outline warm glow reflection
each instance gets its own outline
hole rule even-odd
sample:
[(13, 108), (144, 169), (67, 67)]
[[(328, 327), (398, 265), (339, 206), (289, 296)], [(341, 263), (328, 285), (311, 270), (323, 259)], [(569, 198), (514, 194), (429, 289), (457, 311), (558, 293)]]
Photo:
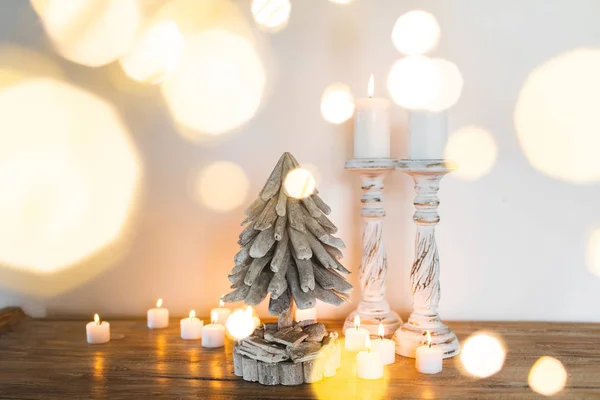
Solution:
[(196, 317), (196, 313), (195, 310), (191, 310), (189, 314), (189, 319), (191, 320), (195, 318)]
[(588, 239), (587, 246), (587, 265), (590, 272), (596, 276), (600, 278), (600, 228), (593, 230)]
[(235, 310), (228, 318), (226, 322), (226, 327), (228, 332), (231, 336), (237, 340), (241, 340), (249, 336), (253, 333), (255, 328), (254, 321), (252, 314), (252, 309), (249, 314), (246, 310)]
[(254, 18), (260, 28), (265, 31), (270, 32), (275, 32), (281, 30), (286, 26), (289, 19), (291, 8), (290, 0), (253, 0), (251, 8)]
[(156, 307), (158, 308), (162, 307), (163, 302), (162, 298), (160, 298), (157, 300)]
[(100, 325), (100, 318), (98, 314), (94, 314), (94, 321), (96, 325)]
[(31, 4), (39, 16), (46, 31), (57, 51), (64, 57), (74, 62), (92, 67), (98, 67), (109, 63), (124, 55), (134, 43), (142, 18), (139, 0), (31, 0)]
[(285, 193), (290, 197), (301, 199), (305, 198), (313, 194), (316, 186), (316, 182), (313, 176), (307, 169), (297, 168), (288, 173), (284, 181), (284, 185)]
[(184, 39), (179, 29), (175, 23), (171, 21), (163, 21), (149, 27), (149, 28), (142, 33), (132, 49), (120, 61), (122, 68), (128, 76), (137, 81), (155, 84), (164, 81), (170, 72), (175, 68), (181, 57), (184, 46)]
[(439, 90), (436, 95), (426, 107), (428, 111), (438, 112), (449, 108), (456, 104), (458, 101), (462, 92), (464, 82), (461, 74), (457, 66), (453, 63), (447, 60), (439, 58), (434, 58), (433, 60), (440, 72), (441, 78), (441, 85)]
[(95, 352), (94, 355), (94, 362), (93, 366), (94, 372), (94, 377), (101, 379), (105, 378), (104, 377), (104, 358), (102, 353), (100, 352)]
[(9, 188), (0, 198), (0, 262), (15, 269), (48, 274), (64, 269), (100, 250), (118, 238), (131, 210), (140, 171), (137, 157), (128, 137), (128, 133), (116, 111), (106, 102), (86, 91), (53, 79), (29, 79), (0, 89), (0, 187)]
[(355, 107), (354, 98), (348, 86), (340, 83), (335, 83), (330, 85), (325, 89), (321, 98), (321, 113), (324, 119), (329, 122), (335, 124), (340, 124), (348, 120), (353, 116)]
[(176, 120), (195, 131), (195, 135), (187, 137), (192, 140), (198, 139), (201, 134), (218, 135), (240, 127), (255, 115), (260, 105), (266, 80), (265, 72), (261, 62), (253, 46), (243, 37), (224, 31), (210, 30), (191, 35), (186, 38), (186, 44), (181, 61), (170, 77), (162, 86), (163, 92), (172, 113)]
[(403, 107), (410, 109), (416, 109), (425, 108), (436, 99), (440, 91), (442, 83), (442, 77), (441, 72), (434, 61), (428, 57), (418, 56), (409, 56), (401, 59), (394, 64), (388, 76), (387, 86), (394, 102)]
[(462, 364), (468, 373), (480, 378), (488, 377), (500, 371), (504, 363), (506, 353), (504, 348), (500, 341), (495, 337), (484, 333), (478, 333), (468, 338), (464, 344), (460, 356)]
[(459, 167), (452, 175), (464, 180), (477, 180), (490, 172), (496, 162), (497, 154), (497, 145), (491, 133), (482, 128), (474, 126), (466, 126), (452, 133), (449, 138), (446, 148), (445, 155), (446, 158), (457, 162)]
[(194, 184), (194, 194), (201, 204), (215, 211), (224, 212), (230, 211), (244, 204), (250, 185), (247, 177), (243, 169), (235, 163), (222, 161), (214, 163), (203, 169), (196, 178)]
[(397, 50), (406, 55), (418, 55), (423, 54), (431, 50), (437, 45), (440, 35), (440, 29), (437, 21), (435, 17), (426, 11), (416, 10), (407, 13), (398, 18), (392, 30), (392, 40)]
[(546, 396), (551, 396), (563, 390), (566, 384), (568, 376), (566, 369), (560, 361), (552, 357), (544, 356), (537, 360), (535, 364), (531, 368), (528, 379), (529, 385), (533, 391)]
[(575, 50), (555, 57), (533, 70), (528, 77), (519, 95), (514, 115), (515, 127), (522, 149), (532, 166), (543, 173), (554, 178), (575, 183), (588, 183), (600, 181), (600, 158), (597, 154), (600, 143), (600, 114), (597, 109), (600, 102), (600, 49), (587, 48)]

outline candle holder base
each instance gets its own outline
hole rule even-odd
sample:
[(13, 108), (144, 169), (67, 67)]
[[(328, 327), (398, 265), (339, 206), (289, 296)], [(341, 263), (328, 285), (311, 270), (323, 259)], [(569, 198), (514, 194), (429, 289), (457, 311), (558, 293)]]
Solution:
[(396, 353), (402, 356), (412, 358), (416, 358), (416, 350), (419, 346), (423, 345), (426, 340), (424, 336), (426, 331), (430, 331), (432, 345), (442, 349), (444, 358), (450, 358), (460, 354), (460, 344), (454, 332), (443, 323), (438, 315), (431, 316), (421, 315), (413, 313), (408, 320), (401, 328), (397, 330), (392, 338), (396, 344)]
[(358, 309), (351, 312), (346, 319), (344, 324), (343, 331), (345, 331), (350, 328), (354, 328), (354, 320), (357, 315), (360, 317), (360, 327), (368, 330), (371, 336), (378, 336), (379, 323), (383, 324), (384, 330), (384, 337), (391, 338), (394, 334), (402, 325), (402, 320), (398, 314), (389, 310), (387, 312), (371, 313), (364, 313)]

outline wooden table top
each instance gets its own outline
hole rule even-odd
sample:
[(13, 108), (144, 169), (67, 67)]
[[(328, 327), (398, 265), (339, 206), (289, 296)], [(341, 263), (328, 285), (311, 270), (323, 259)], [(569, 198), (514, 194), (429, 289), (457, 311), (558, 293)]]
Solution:
[[(112, 335), (123, 334), (123, 338), (101, 345), (88, 345), (85, 340), (85, 322), (68, 320), (37, 320), (27, 319), (9, 328), (0, 329), (0, 399), (143, 399), (153, 396), (172, 399), (296, 399), (313, 398), (342, 400), (355, 399), (532, 399), (544, 398), (528, 388), (527, 379), (530, 368), (539, 357), (546, 355), (556, 357), (564, 363), (569, 373), (566, 389), (553, 398), (569, 399), (600, 398), (600, 324), (537, 323), (525, 322), (457, 322), (449, 324), (462, 342), (475, 331), (485, 330), (497, 333), (503, 338), (507, 349), (506, 363), (500, 372), (486, 379), (476, 379), (463, 373), (458, 357), (444, 361), (444, 371), (436, 375), (422, 375), (415, 371), (414, 360), (396, 356), (396, 363), (386, 367), (385, 379), (377, 381), (362, 381), (353, 376), (352, 354), (345, 353), (342, 367), (336, 376), (315, 384), (292, 387), (278, 386), (270, 387), (244, 381), (233, 374), (232, 343), (228, 341), (223, 349), (204, 349), (198, 341), (184, 341), (179, 338), (179, 321), (172, 318), (170, 327), (162, 330), (148, 330), (143, 320), (110, 320)], [(341, 331), (341, 323), (325, 321), (329, 329)]]

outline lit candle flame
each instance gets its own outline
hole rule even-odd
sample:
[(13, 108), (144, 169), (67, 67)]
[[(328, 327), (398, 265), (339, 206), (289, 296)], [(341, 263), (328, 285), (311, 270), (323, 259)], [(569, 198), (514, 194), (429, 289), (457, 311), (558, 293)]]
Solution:
[(374, 75), (372, 74), (371, 73), (368, 85), (368, 97), (371, 98), (373, 97), (374, 93)]
[(428, 347), (431, 348), (432, 346), (431, 338), (431, 334), (429, 330), (427, 331), (426, 332), (426, 338)]
[(159, 308), (162, 306), (163, 302), (162, 298), (160, 298), (157, 300), (156, 307)]
[(382, 323), (380, 322), (378, 329), (378, 334), (381, 340), (382, 339), (383, 341), (384, 335), (384, 327)]
[(98, 314), (94, 314), (94, 321), (96, 325), (100, 325), (100, 318)]
[(189, 314), (189, 318), (190, 320), (194, 319), (196, 315), (195, 310), (191, 310)]
[(211, 311), (211, 324), (216, 324), (216, 323), (218, 320), (218, 312), (214, 311)]
[(357, 330), (360, 326), (360, 317), (357, 315), (354, 320), (354, 325)]
[(369, 353), (371, 352), (371, 342), (370, 337), (371, 336), (367, 335), (365, 341), (366, 348)]
[(221, 298), (219, 301), (219, 306), (220, 308), (224, 307), (224, 302)]

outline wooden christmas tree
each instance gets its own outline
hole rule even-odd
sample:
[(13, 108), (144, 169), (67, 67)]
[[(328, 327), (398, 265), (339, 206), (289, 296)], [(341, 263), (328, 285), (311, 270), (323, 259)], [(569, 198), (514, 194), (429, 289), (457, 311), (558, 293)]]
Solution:
[(258, 197), (245, 212), (247, 217), (242, 224), (246, 226), (239, 236), (240, 251), (234, 257), (235, 265), (229, 277), (233, 291), (223, 297), (224, 302), (243, 302), (255, 307), (270, 294), (269, 307), (270, 314), (279, 316), (279, 328), (291, 326), (293, 317), (292, 313), (294, 302), (300, 310), (315, 307), (317, 299), (337, 306), (348, 300), (348, 295), (353, 288), (342, 275), (350, 273), (339, 261), (342, 257), (341, 249), (345, 247), (342, 240), (333, 236), (338, 230), (327, 216), (332, 209), (319, 197), (316, 189), (308, 196), (300, 199), (289, 196), (284, 187), (284, 182), (289, 172), (300, 167), (297, 160), (287, 151), (280, 158)]

